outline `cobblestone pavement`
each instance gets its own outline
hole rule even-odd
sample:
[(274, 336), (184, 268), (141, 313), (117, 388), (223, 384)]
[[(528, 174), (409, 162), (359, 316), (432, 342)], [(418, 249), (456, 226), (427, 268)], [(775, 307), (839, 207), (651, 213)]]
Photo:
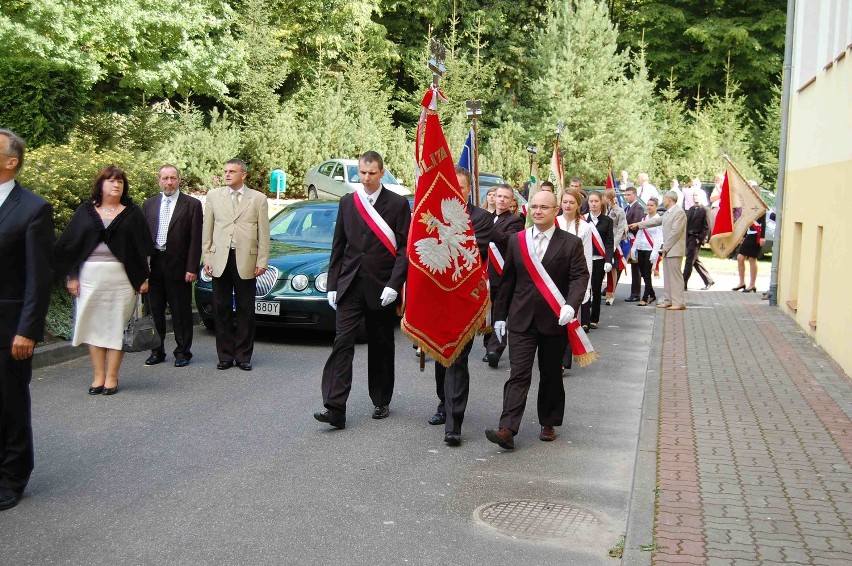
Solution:
[(852, 382), (790, 318), (760, 300), (759, 295), (727, 292), (689, 293), (687, 311), (658, 313), (666, 321), (661, 363), (655, 542), (652, 563), (659, 566), (671, 564), (743, 565), (758, 564), (852, 564), (852, 428), (850, 422), (852, 403)]

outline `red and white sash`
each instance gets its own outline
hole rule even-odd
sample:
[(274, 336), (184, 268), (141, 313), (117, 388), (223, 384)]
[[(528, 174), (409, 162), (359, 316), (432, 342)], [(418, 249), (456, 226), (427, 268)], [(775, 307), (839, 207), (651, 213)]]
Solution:
[(362, 218), (380, 241), (394, 257), (397, 252), (397, 244), (394, 232), (387, 223), (369, 202), (366, 196), (362, 191), (356, 190), (353, 194), (353, 201)]
[(593, 245), (600, 256), (605, 259), (606, 257), (605, 248), (601, 237), (595, 225), (587, 220), (584, 216), (580, 216), (581, 220), (585, 222), (588, 222), (591, 228), (592, 239)]
[(495, 271), (501, 276), (503, 275), (503, 272), (505, 260), (494, 242), (489, 243), (488, 254), (490, 264), (494, 266)]
[[(545, 269), (541, 261), (534, 251), (532, 233), (535, 227), (518, 232), (520, 254), (526, 268), (535, 285), (558, 319), (562, 307), (567, 303), (555, 283)], [(574, 358), (581, 366), (585, 366), (596, 361), (597, 355), (579, 323), (576, 318), (567, 325), (567, 334)]]

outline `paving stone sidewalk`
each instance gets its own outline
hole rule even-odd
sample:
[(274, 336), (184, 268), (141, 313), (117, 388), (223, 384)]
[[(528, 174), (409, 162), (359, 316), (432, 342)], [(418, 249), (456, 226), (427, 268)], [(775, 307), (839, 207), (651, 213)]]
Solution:
[(756, 295), (729, 292), (688, 293), (688, 310), (681, 312), (658, 311), (657, 325), (664, 321), (664, 338), (660, 370), (659, 420), (654, 565), (673, 564), (744, 565), (757, 564), (852, 564), (852, 381), (793, 321)]

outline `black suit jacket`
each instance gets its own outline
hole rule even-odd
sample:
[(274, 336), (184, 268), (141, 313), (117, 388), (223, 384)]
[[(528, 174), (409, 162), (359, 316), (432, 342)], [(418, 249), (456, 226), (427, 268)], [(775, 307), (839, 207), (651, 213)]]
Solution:
[[(528, 330), (533, 324), (541, 334), (554, 335), (567, 332), (565, 327), (558, 324), (558, 318), (534, 283), (520, 255), (519, 237), (515, 236), (510, 239), (507, 252), (502, 285), (498, 293), (494, 313), (494, 320), (507, 320), (508, 329), (514, 332), (522, 332)], [(557, 227), (542, 260), (542, 264), (562, 294), (568, 304), (578, 313), (587, 288), (590, 275), (587, 268), (581, 239)]]
[(0, 279), (0, 349), (10, 348), (14, 336), (18, 335), (38, 341), (43, 339), (44, 323), (50, 300), (53, 273), (52, 264), (54, 239), (53, 210), (50, 204), (42, 198), (25, 189), (17, 182), (0, 209), (0, 255), (3, 259), (5, 273)]
[(687, 221), (687, 236), (693, 238), (698, 238), (700, 242), (705, 242), (709, 234), (709, 228), (705, 206), (696, 203), (693, 207), (686, 211)]
[[(597, 228), (602, 240), (606, 254), (604, 258), (605, 262), (612, 264), (614, 255), (614, 227), (612, 219), (606, 214), (602, 213), (598, 218)], [(591, 212), (584, 216), (588, 222), (593, 224)], [(592, 253), (597, 254), (596, 249)]]
[[(505, 260), (506, 252), (510, 236), (524, 229), (524, 220), (508, 211), (496, 217), (496, 221), (494, 221), (495, 215), (491, 215), (493, 225), (490, 241), (494, 243)], [(501, 284), (501, 277), (491, 263), (489, 263), (488, 272), (491, 289), (494, 290)]]
[[(186, 273), (197, 273), (199, 268), (201, 256), (201, 239), (203, 219), (203, 208), (200, 201), (195, 198), (178, 192), (178, 197), (171, 215), (167, 235), (163, 266), (164, 275), (167, 279), (184, 281)], [(142, 211), (150, 231), (153, 245), (155, 246), (159, 227), (159, 218), (162, 193), (148, 199), (143, 203)]]
[(468, 208), (478, 247), (482, 264), (485, 266), (488, 258), (488, 247), (490, 242), (494, 224), (493, 221), (493, 214), (484, 209), (476, 206), (468, 205)]
[[(637, 223), (643, 220), (645, 214), (645, 210), (638, 199), (631, 205), (627, 205), (625, 209), (625, 213), (627, 224)], [(629, 230), (631, 234), (635, 235), (638, 231), (638, 227), (636, 230)]]
[(370, 309), (381, 309), (380, 296), (384, 287), (389, 287), (400, 293), (407, 276), (408, 261), (407, 256), (407, 243), (411, 217), (411, 208), (406, 198), (383, 187), (374, 208), (395, 233), (397, 247), (396, 254), (392, 256), (364, 220), (354, 205), (355, 194), (348, 194), (341, 198), (336, 222), (328, 275), (328, 291), (337, 291), (338, 302), (355, 280), (366, 286), (365, 293)]

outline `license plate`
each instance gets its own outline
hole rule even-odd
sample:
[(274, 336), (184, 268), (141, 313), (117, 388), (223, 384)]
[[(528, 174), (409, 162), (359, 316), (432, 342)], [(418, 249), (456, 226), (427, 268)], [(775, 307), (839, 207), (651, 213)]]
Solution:
[(266, 301), (255, 301), (255, 314), (266, 315), (273, 315), (275, 316), (280, 315), (280, 304), (276, 302)]

